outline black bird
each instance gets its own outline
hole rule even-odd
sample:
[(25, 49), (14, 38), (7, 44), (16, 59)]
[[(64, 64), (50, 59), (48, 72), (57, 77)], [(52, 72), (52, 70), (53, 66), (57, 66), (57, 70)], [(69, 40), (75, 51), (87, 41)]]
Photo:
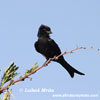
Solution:
[[(39, 28), (38, 33), (37, 37), (38, 35), (38, 41), (36, 41), (34, 45), (35, 45), (35, 47), (36, 51), (40, 53), (48, 60), (49, 58), (53, 58), (55, 56), (59, 56), (57, 55), (61, 54), (61, 50), (60, 49), (56, 43), (53, 39), (51, 39), (49, 34), (51, 34), (52, 33), (50, 27), (49, 27), (45, 25), (41, 25)], [(81, 74), (79, 75), (84, 75), (86, 74), (82, 73), (75, 69), (70, 65), (66, 62), (63, 56), (61, 56), (57, 59), (52, 61), (54, 61), (57, 62), (63, 66), (68, 72), (72, 78), (74, 77), (74, 73)]]

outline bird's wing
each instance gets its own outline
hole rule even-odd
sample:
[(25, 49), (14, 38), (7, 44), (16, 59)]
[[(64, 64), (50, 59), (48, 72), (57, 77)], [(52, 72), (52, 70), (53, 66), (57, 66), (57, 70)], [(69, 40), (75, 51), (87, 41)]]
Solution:
[(37, 42), (36, 41), (34, 45), (37, 52), (40, 52), (38, 41)]
[(58, 55), (62, 52), (61, 51), (59, 47), (56, 42), (52, 39), (49, 39), (49, 45), (50, 45), (53, 52), (55, 52), (56, 55)]

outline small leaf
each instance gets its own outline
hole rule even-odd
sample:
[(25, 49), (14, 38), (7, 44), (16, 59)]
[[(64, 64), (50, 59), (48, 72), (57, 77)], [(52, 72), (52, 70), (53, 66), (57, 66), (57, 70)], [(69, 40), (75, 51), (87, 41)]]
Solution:
[(4, 72), (8, 71), (7, 70), (6, 66), (4, 69)]

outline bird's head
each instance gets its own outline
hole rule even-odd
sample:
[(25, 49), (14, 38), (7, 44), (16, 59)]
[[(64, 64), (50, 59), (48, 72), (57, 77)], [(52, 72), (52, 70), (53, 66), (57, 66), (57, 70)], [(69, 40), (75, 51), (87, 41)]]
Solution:
[(38, 33), (39, 38), (41, 36), (48, 36), (49, 38), (49, 34), (51, 34), (52, 33), (50, 27), (49, 27), (45, 25), (41, 25), (39, 28)]

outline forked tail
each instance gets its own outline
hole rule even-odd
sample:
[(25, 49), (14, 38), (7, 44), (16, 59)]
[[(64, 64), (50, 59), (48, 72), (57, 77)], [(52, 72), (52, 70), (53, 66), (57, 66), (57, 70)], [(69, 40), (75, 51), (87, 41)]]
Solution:
[(67, 63), (65, 60), (63, 60), (59, 62), (68, 72), (72, 78), (74, 77), (74, 73), (76, 73), (80, 75), (86, 75), (84, 73), (80, 72)]

